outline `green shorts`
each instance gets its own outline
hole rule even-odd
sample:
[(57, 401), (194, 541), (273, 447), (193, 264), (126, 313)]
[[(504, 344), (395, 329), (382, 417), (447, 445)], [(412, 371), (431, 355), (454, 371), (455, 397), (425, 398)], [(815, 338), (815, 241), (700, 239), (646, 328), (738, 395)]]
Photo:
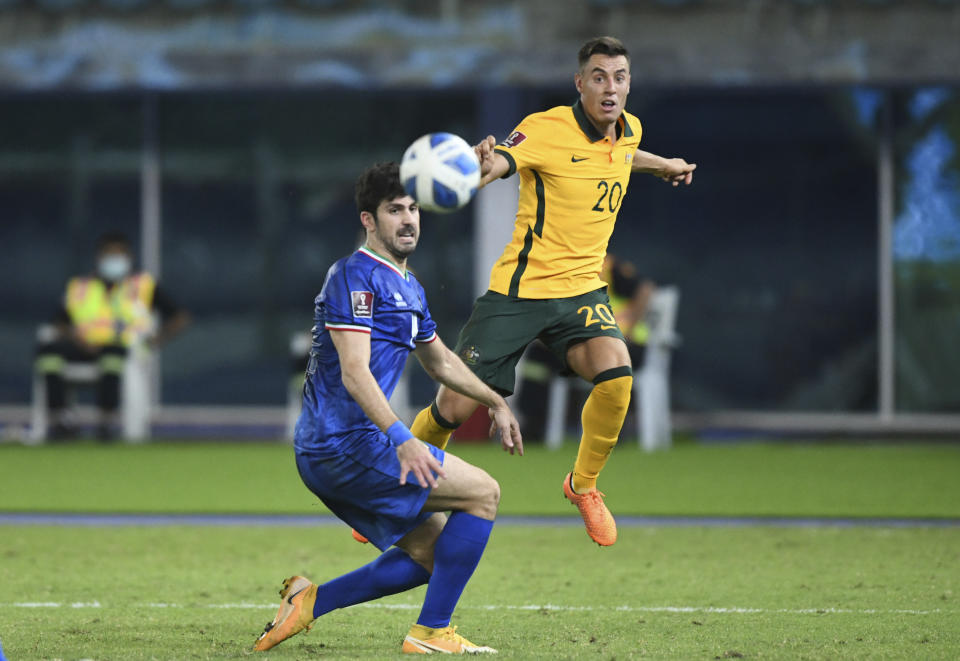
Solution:
[(470, 318), (460, 333), (455, 352), (482, 381), (505, 396), (514, 391), (516, 366), (527, 345), (535, 339), (540, 339), (563, 364), (565, 373), (569, 373), (566, 361), (567, 350), (572, 345), (594, 337), (603, 336), (615, 337), (625, 341), (610, 309), (606, 287), (574, 297), (553, 299), (531, 299), (514, 297), (488, 291), (476, 301)]

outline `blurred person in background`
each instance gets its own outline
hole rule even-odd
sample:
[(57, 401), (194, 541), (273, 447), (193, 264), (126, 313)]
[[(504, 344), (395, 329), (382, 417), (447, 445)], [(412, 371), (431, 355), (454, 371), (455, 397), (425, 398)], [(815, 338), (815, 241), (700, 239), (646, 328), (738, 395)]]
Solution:
[[(575, 463), (562, 482), (563, 495), (580, 510), (589, 537), (602, 546), (612, 545), (617, 539), (616, 523), (597, 488), (597, 480), (619, 436), (629, 405), (633, 379), (626, 341), (610, 309), (605, 284), (598, 276), (632, 172), (649, 173), (675, 186), (692, 183), (694, 165), (681, 158), (665, 158), (639, 149), (642, 128), (639, 119), (624, 110), (630, 87), (630, 56), (622, 42), (610, 36), (588, 40), (580, 49), (574, 81), (580, 99), (571, 106), (560, 106), (527, 116), (499, 145), (492, 135), (476, 146), (482, 172), (481, 187), (499, 178), (519, 174), (519, 202), (512, 239), (492, 269), (489, 290), (478, 299), (457, 343), (457, 353), (485, 383), (504, 395), (514, 391), (516, 365), (528, 343), (539, 337), (563, 364), (565, 373), (575, 373), (593, 384), (581, 415), (583, 431)], [(411, 428), (416, 436), (443, 449), (454, 430), (471, 416), (478, 403), (441, 386), (433, 404), (419, 413)]]
[(645, 348), (650, 333), (646, 318), (648, 307), (656, 285), (651, 279), (640, 276), (634, 263), (610, 253), (606, 253), (600, 278), (608, 284), (607, 289), (611, 310), (626, 341), (633, 368), (637, 369), (643, 366)]
[[(55, 315), (52, 335), (42, 338), (37, 350), (35, 369), (45, 378), (50, 425), (47, 438), (57, 441), (75, 436), (78, 431), (65, 420), (67, 400), (67, 384), (63, 374), (65, 363), (94, 362), (99, 370), (95, 401), (100, 414), (97, 436), (105, 441), (115, 436), (120, 398), (120, 385), (126, 359), (132, 347), (142, 343), (157, 348), (179, 333), (190, 323), (189, 313), (173, 302), (150, 273), (133, 271), (133, 257), (129, 239), (121, 232), (109, 232), (99, 238), (95, 258), (95, 272), (89, 275), (75, 276), (68, 281), (63, 300)], [(154, 313), (158, 313), (162, 321), (160, 328), (156, 329)]]

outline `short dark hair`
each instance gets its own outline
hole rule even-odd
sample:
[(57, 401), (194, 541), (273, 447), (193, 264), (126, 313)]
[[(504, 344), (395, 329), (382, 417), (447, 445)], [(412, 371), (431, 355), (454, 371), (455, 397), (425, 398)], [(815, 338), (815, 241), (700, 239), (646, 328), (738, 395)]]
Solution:
[(363, 172), (358, 178), (355, 185), (355, 200), (358, 212), (366, 211), (376, 216), (376, 211), (381, 202), (385, 200), (390, 200), (408, 195), (400, 181), (399, 172), (399, 165), (395, 162), (380, 162), (373, 165)]
[(616, 56), (623, 55), (630, 63), (630, 56), (624, 44), (617, 38), (610, 36), (600, 36), (592, 39), (586, 42), (581, 48), (578, 53), (579, 68), (582, 70), (592, 55), (598, 54), (610, 56)]
[(131, 243), (127, 235), (120, 231), (116, 230), (111, 230), (100, 235), (97, 241), (97, 253), (109, 246), (114, 246), (121, 245), (129, 252), (132, 248)]

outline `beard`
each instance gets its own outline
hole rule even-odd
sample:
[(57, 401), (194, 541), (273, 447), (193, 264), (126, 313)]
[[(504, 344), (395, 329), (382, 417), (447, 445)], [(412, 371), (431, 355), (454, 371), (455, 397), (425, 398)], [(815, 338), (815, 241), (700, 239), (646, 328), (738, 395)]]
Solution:
[[(400, 233), (390, 236), (385, 235), (378, 232), (378, 237), (382, 244), (393, 257), (398, 260), (405, 259), (415, 251), (418, 240), (417, 234), (414, 230), (414, 234), (405, 234), (401, 235)], [(400, 237), (412, 236), (414, 240), (413, 244), (401, 244)]]

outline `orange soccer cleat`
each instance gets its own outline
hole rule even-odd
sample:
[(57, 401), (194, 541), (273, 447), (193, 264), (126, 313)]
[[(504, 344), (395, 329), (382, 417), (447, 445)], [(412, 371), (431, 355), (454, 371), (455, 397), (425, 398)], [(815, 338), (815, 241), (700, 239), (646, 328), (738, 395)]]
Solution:
[(578, 508), (584, 521), (587, 532), (591, 539), (601, 546), (609, 546), (615, 543), (617, 538), (617, 532), (615, 520), (604, 503), (602, 493), (595, 488), (583, 494), (576, 494), (571, 486), (572, 473), (568, 473), (563, 482), (563, 495)]
[(355, 529), (351, 529), (352, 536), (354, 540), (360, 543), (365, 544), (369, 543), (369, 540)]
[(282, 601), (276, 616), (272, 622), (267, 624), (263, 632), (256, 641), (254, 647), (254, 651), (266, 651), (303, 630), (309, 630), (314, 619), (313, 610), (317, 592), (317, 586), (307, 579), (300, 576), (293, 576), (284, 581), (280, 594)]

